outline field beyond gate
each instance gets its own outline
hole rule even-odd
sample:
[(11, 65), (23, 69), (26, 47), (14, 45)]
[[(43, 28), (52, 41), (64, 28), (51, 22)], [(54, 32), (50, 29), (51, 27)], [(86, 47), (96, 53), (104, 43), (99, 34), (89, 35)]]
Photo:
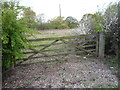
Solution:
[(90, 34), (92, 35), (83, 35), (67, 36), (57, 37), (45, 38), (29, 39), (30, 42), (32, 46), (31, 47), (29, 50), (24, 50), (25, 57), (21, 60), (25, 61), (29, 60), (34, 59), (45, 57), (52, 57), (59, 56), (63, 56), (71, 54), (81, 54), (90, 55), (88, 56), (93, 55), (97, 55), (95, 54), (96, 52), (97, 47), (96, 49), (97, 42), (96, 44), (97, 39), (96, 36), (98, 35), (94, 34)]

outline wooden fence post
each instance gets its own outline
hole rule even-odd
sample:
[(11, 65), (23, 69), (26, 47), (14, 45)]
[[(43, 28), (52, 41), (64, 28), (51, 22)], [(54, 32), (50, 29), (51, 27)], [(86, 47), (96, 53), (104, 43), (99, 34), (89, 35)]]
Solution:
[(99, 50), (98, 57), (100, 58), (104, 58), (104, 53), (105, 49), (104, 46), (105, 48), (105, 43), (104, 36), (103, 32), (99, 32)]
[(99, 32), (97, 32), (96, 37), (96, 57), (98, 57), (99, 49)]

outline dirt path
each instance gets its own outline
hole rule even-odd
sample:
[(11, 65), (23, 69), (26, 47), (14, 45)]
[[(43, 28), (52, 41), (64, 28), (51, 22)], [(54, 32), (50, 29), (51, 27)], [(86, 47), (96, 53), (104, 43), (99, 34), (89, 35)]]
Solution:
[[(98, 59), (82, 57), (83, 56), (74, 58), (76, 59), (71, 59), (72, 56), (65, 56), (70, 58), (67, 61), (55, 62), (40, 64), (34, 64), (22, 66), (21, 67), (19, 66), (14, 69), (11, 76), (3, 83), (3, 87), (13, 88), (19, 88), (23, 87), (28, 88), (64, 88), (100, 88), (113, 88), (117, 86), (118, 85), (117, 78), (115, 75), (113, 75), (111, 70)], [(62, 58), (65, 59), (65, 58), (66, 57)]]

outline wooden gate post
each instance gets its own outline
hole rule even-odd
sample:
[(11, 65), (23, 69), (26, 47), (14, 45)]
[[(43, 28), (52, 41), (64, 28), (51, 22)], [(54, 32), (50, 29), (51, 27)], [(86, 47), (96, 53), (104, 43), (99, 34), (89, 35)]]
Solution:
[(99, 49), (99, 32), (97, 32), (96, 37), (96, 55), (95, 53), (96, 57), (98, 57)]
[(104, 53), (105, 49), (104, 46), (105, 48), (105, 43), (104, 36), (103, 32), (99, 32), (99, 48), (98, 53), (99, 51), (98, 56), (100, 58), (104, 58)]

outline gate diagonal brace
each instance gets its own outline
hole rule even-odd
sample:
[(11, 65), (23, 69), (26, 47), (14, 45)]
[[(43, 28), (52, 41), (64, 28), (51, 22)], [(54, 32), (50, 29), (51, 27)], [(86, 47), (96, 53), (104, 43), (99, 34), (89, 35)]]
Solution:
[(43, 54), (44, 56), (48, 56), (44, 53), (39, 51), (40, 50), (32, 49), (32, 48), (30, 49), (37, 53)]
[(47, 57), (48, 55), (42, 52), (40, 52), (41, 54)]
[(58, 41), (60, 40), (55, 40), (55, 41), (48, 45), (47, 45), (38, 51), (41, 51), (49, 47), (53, 44), (57, 42)]
[(67, 41), (66, 41), (62, 39), (60, 39), (63, 43), (67, 44)]
[(42, 51), (50, 46), (60, 40), (56, 40), (54, 41), (48, 45), (46, 45), (46, 46), (39, 50), (31, 49), (32, 50), (36, 51), (35, 52), (35, 53), (29, 56), (28, 59), (39, 53), (41, 53), (41, 51)]
[[(92, 54), (90, 51), (84, 50), (86, 49), (75, 47), (78, 49), (85, 52)], [(81, 47), (82, 47), (82, 46), (81, 45)]]

